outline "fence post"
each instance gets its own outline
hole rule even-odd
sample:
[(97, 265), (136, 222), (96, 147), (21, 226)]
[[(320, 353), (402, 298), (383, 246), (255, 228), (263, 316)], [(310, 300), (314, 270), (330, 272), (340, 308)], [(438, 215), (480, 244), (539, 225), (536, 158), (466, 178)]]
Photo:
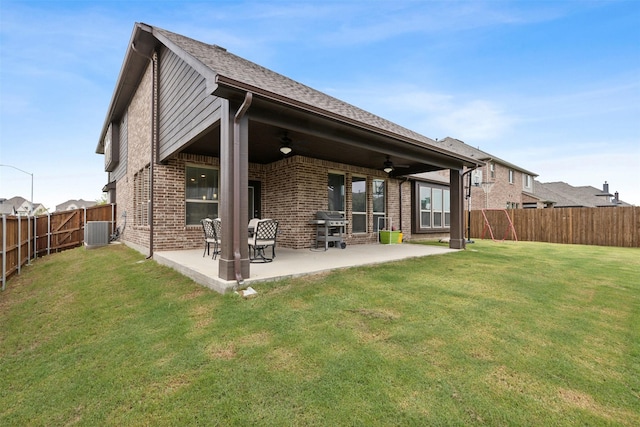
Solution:
[(38, 254), (37, 247), (37, 216), (33, 216), (33, 260), (37, 259)]
[(28, 224), (28, 235), (27, 239), (28, 245), (28, 252), (27, 265), (30, 266), (31, 264), (31, 216), (29, 215), (27, 216)]
[(17, 256), (18, 260), (17, 265), (17, 273), (20, 274), (21, 272), (22, 259), (21, 258), (21, 248), (22, 244), (21, 237), (21, 215), (18, 215), (17, 218), (17, 242), (18, 240)]
[(47, 255), (50, 255), (51, 241), (51, 215), (49, 212), (47, 215)]
[(6, 223), (6, 214), (2, 214), (2, 291), (6, 290), (5, 289), (6, 283), (6, 258), (7, 254), (6, 247), (6, 234), (7, 230)]

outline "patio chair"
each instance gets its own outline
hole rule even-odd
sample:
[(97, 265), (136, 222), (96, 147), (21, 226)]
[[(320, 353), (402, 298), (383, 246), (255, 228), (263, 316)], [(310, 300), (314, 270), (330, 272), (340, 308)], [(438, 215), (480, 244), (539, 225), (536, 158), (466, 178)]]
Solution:
[(253, 218), (249, 221), (248, 228), (249, 237), (252, 237), (255, 231), (257, 223), (257, 222), (261, 220), (258, 218)]
[(219, 248), (220, 240), (216, 232), (215, 221), (207, 218), (201, 220), (201, 224), (202, 223), (205, 241), (205, 246), (203, 256), (210, 254), (210, 245), (213, 244), (214, 248), (212, 258), (214, 259), (219, 252)]
[[(275, 253), (276, 239), (278, 227), (278, 221), (273, 219), (263, 219), (256, 222), (254, 233), (248, 240), (250, 256), (250, 262), (271, 262), (276, 255)], [(270, 246), (272, 249), (272, 258), (265, 257), (265, 249)]]

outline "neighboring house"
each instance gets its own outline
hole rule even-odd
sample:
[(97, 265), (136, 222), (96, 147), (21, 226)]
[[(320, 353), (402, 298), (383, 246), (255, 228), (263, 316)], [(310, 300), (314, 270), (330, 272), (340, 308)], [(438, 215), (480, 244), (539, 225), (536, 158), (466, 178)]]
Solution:
[(574, 187), (564, 182), (557, 182), (543, 183), (536, 181), (534, 194), (530, 195), (527, 204), (536, 205), (533, 207), (553, 207), (557, 208), (580, 207), (604, 207), (631, 206), (620, 200), (617, 191), (613, 195), (609, 191), (609, 184), (605, 182), (602, 190), (589, 186)]
[[(534, 190), (534, 179), (537, 175), (525, 169), (469, 145), (458, 139), (449, 137), (436, 142), (441, 148), (476, 160), (479, 166), (474, 169), (464, 168), (465, 209), (469, 209), (469, 200), (471, 210), (486, 209), (512, 209), (526, 207), (530, 197)], [(412, 175), (411, 179), (413, 191), (413, 234), (444, 235), (448, 230), (448, 223), (447, 218), (448, 208), (444, 202), (447, 198), (449, 177), (449, 170), (438, 171)], [(469, 194), (469, 184), (471, 189)]]
[(86, 201), (82, 199), (77, 200), (69, 200), (61, 204), (57, 205), (55, 211), (57, 212), (88, 208), (96, 205), (98, 203), (94, 201)]
[[(202, 247), (201, 218), (221, 217), (223, 237), (219, 262), (219, 278), (240, 281), (249, 276), (247, 225), (251, 217), (274, 218), (280, 222), (278, 245), (295, 249), (310, 248), (316, 229), (310, 222), (319, 210), (342, 211), (349, 222), (346, 228), (346, 244), (361, 244), (378, 242), (378, 218), (391, 217), (401, 228), (411, 223), (411, 189), (403, 176), (435, 170), (450, 170), (449, 189), (450, 247), (464, 248), (464, 193), (462, 171), (480, 164), (477, 160), (451, 152), (435, 141), (232, 54), (218, 46), (207, 44), (158, 28), (137, 22), (134, 28), (96, 150), (105, 156), (109, 202), (117, 203), (119, 212), (126, 213), (129, 223), (121, 239), (142, 252), (152, 255), (154, 251)], [(411, 230), (402, 230), (410, 238)]]
[(36, 215), (46, 212), (46, 209), (44, 205), (39, 203), (33, 203), (33, 210), (31, 210), (31, 202), (28, 200), (18, 196), (7, 199), (0, 199), (0, 214), (15, 215), (25, 216), (32, 212)]
[(535, 179), (538, 175), (523, 168), (487, 153), (480, 158), (485, 164), (471, 173), (471, 210), (486, 209), (512, 209), (525, 208), (531, 194), (535, 191)]

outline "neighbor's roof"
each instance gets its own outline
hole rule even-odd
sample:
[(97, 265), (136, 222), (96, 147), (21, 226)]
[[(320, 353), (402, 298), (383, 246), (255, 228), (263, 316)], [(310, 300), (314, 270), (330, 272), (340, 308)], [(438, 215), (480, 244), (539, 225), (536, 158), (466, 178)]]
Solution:
[(468, 157), (477, 159), (483, 162), (493, 161), (493, 162), (502, 164), (512, 169), (520, 171), (532, 176), (537, 176), (539, 175), (512, 163), (506, 161), (494, 155), (473, 147), (460, 140), (451, 137), (447, 137), (439, 142), (445, 148), (456, 153), (464, 155)]
[[(602, 190), (591, 186), (582, 186), (576, 187), (564, 182), (556, 182), (542, 183), (535, 180), (534, 191), (534, 195), (544, 201), (549, 202), (553, 202), (555, 207), (595, 207), (616, 206), (611, 202), (609, 197), (603, 195)], [(619, 206), (630, 206), (627, 203), (620, 201)]]
[[(222, 87), (252, 92), (271, 101), (277, 102), (358, 127), (383, 134), (457, 158), (469, 164), (476, 164), (475, 160), (459, 153), (449, 151), (432, 139), (340, 100), (231, 53), (221, 47), (205, 43), (156, 27), (141, 23), (136, 23), (131, 44), (135, 43), (137, 35), (150, 34), (177, 54), (204, 76), (211, 91), (216, 92)], [(110, 112), (104, 124), (96, 152), (101, 153), (103, 149), (102, 142), (110, 121), (120, 91), (117, 88), (111, 103)], [(126, 60), (119, 77), (119, 82), (126, 78)]]

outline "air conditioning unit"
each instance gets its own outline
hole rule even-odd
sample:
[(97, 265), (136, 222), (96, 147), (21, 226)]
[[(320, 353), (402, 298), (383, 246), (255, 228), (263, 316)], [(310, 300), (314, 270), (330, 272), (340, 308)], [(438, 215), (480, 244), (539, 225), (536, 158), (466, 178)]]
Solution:
[(93, 248), (110, 244), (109, 243), (109, 239), (110, 221), (89, 221), (85, 224), (84, 237), (85, 248)]

